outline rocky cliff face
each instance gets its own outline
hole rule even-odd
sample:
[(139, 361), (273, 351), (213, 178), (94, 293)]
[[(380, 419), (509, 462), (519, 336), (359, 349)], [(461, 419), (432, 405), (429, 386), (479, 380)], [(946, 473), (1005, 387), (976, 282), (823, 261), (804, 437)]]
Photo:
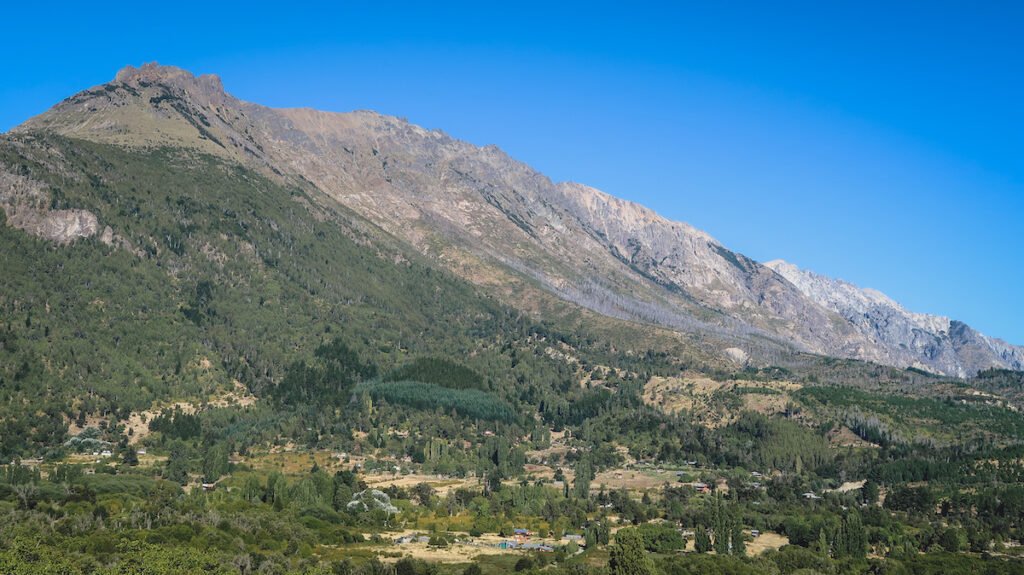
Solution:
[[(935, 354), (924, 332), (896, 330), (883, 338), (847, 316), (841, 307), (815, 296), (782, 273), (729, 250), (708, 235), (685, 224), (664, 219), (648, 209), (579, 184), (556, 183), (493, 146), (478, 147), (398, 119), (369, 112), (329, 113), (306, 109), (272, 109), (237, 100), (225, 92), (216, 76), (195, 76), (175, 68), (149, 65), (123, 70), (113, 82), (75, 95), (18, 128), (17, 132), (45, 131), (126, 146), (179, 146), (241, 162), (279, 178), (313, 183), (327, 200), (340, 203), (464, 277), (498, 291), (518, 281), (540, 286), (564, 299), (608, 315), (648, 322), (686, 331), (710, 331), (757, 356), (757, 347), (788, 347), (820, 353), (944, 371), (959, 361), (967, 372), (986, 366), (992, 355), (1019, 353), (1014, 347), (997, 352), (978, 343), (980, 334), (963, 335), (961, 347)], [(504, 297), (517, 304), (515, 291), (505, 289)]]
[(0, 170), (0, 208), (5, 213), (7, 224), (47, 240), (62, 244), (97, 234), (99, 230), (99, 223), (97, 217), (87, 210), (73, 209), (51, 209), (50, 195), (44, 186), (25, 177)]
[(816, 274), (781, 260), (777, 260), (764, 264), (788, 280), (810, 299), (841, 316), (867, 340), (875, 344), (873, 348), (864, 350), (863, 358), (891, 365), (906, 365), (953, 375), (966, 376), (988, 367), (1024, 369), (1022, 349), (983, 335), (965, 324), (943, 317), (911, 312), (882, 293)]

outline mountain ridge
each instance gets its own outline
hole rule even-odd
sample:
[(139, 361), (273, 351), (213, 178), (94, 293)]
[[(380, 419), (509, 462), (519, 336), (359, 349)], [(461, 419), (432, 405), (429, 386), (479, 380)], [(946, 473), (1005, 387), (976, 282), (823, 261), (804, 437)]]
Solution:
[(399, 119), (369, 111), (340, 113), (301, 108), (272, 109), (233, 98), (216, 75), (195, 76), (179, 68), (149, 64), (121, 70), (113, 82), (81, 92), (11, 131), (17, 133), (40, 131), (124, 146), (176, 146), (192, 148), (254, 167), (282, 181), (310, 182), (326, 196), (406, 242), (465, 279), (493, 287), (510, 282), (534, 282), (563, 299), (609, 316), (656, 324), (682, 331), (709, 331), (734, 340), (755, 358), (765, 361), (780, 347), (967, 376), (990, 367), (1021, 369), (1024, 351), (955, 322), (923, 329), (905, 309), (878, 301), (874, 310), (905, 322), (905, 327), (884, 333), (859, 320), (843, 283), (825, 284), (815, 292), (801, 274), (759, 263), (733, 251), (691, 225), (668, 220), (648, 208), (578, 183), (555, 182), (494, 146), (479, 147)]
[(906, 362), (919, 369), (929, 369), (919, 358), (922, 354), (943, 366), (943, 373), (963, 377), (971, 374), (961, 356), (984, 354), (987, 350), (994, 352), (1012, 368), (1019, 370), (1024, 363), (1024, 354), (1021, 349), (996, 338), (985, 336), (964, 323), (945, 317), (908, 311), (900, 304), (878, 290), (858, 287), (848, 282), (801, 269), (783, 260), (773, 260), (764, 264), (785, 277), (806, 295), (823, 306), (841, 315), (871, 340), (882, 343), (882, 349), (888, 351), (888, 357), (865, 358), (882, 363)]

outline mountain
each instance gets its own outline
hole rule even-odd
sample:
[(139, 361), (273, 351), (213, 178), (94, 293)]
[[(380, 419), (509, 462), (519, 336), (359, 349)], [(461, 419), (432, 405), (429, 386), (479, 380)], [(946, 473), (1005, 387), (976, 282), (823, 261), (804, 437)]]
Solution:
[[(195, 151), (245, 166), (282, 185), (310, 188), (312, 201), (353, 214), (410, 246), (429, 261), (497, 295), (504, 303), (532, 312), (541, 312), (545, 293), (599, 313), (683, 332), (711, 335), (718, 352), (763, 364), (792, 351), (861, 359), (949, 374), (971, 374), (990, 367), (1020, 368), (1021, 349), (987, 338), (960, 323), (923, 322), (894, 305), (876, 306), (877, 313), (906, 322), (883, 330), (856, 316), (857, 305), (838, 304), (786, 270), (763, 265), (733, 251), (690, 225), (668, 220), (643, 207), (580, 184), (556, 183), (493, 146), (478, 147), (395, 118), (371, 112), (331, 113), (307, 109), (272, 109), (232, 98), (215, 75), (196, 76), (176, 68), (152, 64), (120, 71), (112, 82), (78, 93), (12, 131), (15, 135), (52, 134), (140, 151), (169, 147)], [(69, 206), (63, 212), (28, 209), (26, 201), (9, 202), (8, 222), (61, 241), (98, 234), (115, 243), (122, 232)], [(18, 180), (13, 187), (32, 188), (30, 183)]]
[[(964, 323), (939, 316), (910, 312), (887, 296), (875, 290), (860, 288), (844, 281), (830, 278), (805, 270), (783, 260), (776, 260), (764, 264), (788, 280), (809, 298), (827, 309), (840, 315), (870, 341), (877, 344), (872, 350), (866, 349), (862, 358), (889, 365), (905, 365), (965, 377), (986, 364), (1004, 366), (1016, 370), (1024, 369), (1024, 349), (1010, 345), (1003, 341), (985, 336)], [(878, 351), (882, 353), (873, 357), (866, 354)]]

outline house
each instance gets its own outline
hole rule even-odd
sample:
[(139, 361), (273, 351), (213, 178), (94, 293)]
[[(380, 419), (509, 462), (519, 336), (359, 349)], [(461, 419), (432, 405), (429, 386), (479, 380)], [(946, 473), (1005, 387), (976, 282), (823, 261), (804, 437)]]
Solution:
[(101, 457), (110, 457), (112, 456), (112, 452), (109, 450), (103, 450), (100, 454)]
[(701, 482), (695, 482), (690, 484), (697, 492), (706, 494), (711, 492), (710, 486), (708, 484)]
[(206, 492), (210, 492), (216, 490), (216, 483), (202, 483), (201, 486), (202, 490)]
[(752, 537), (755, 538), (759, 537), (760, 533), (760, 531), (756, 529), (752, 529), (751, 532), (750, 531)]
[(518, 537), (529, 537), (531, 536), (531, 532), (527, 529), (517, 528), (514, 529), (514, 534)]
[(822, 498), (813, 492), (806, 492), (801, 495), (806, 499), (811, 500), (819, 500)]
[(546, 552), (551, 552), (555, 549), (549, 545), (544, 544), (542, 543), (533, 542), (529, 543), (524, 543), (519, 547), (524, 550), (528, 550)]

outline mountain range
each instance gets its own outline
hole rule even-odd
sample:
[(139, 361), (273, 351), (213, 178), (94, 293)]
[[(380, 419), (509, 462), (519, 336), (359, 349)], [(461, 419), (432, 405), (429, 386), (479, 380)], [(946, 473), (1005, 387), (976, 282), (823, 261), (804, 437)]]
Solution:
[[(178, 68), (150, 64), (122, 69), (113, 81), (76, 94), (12, 130), (8, 138), (47, 134), (135, 150), (184, 149), (242, 165), (284, 185), (316, 190), (315, 201), (339, 210), (412, 248), (432, 264), (473, 283), (510, 305), (535, 314), (543, 311), (533, 294), (545, 293), (603, 315), (689, 334), (709, 334), (721, 355), (738, 364), (767, 364), (780, 353), (807, 352), (963, 377), (990, 368), (1024, 369), (1024, 349), (981, 334), (962, 322), (908, 311), (881, 293), (815, 274), (783, 261), (759, 263), (732, 250), (689, 224), (668, 220), (649, 209), (582, 184), (556, 182), (493, 146), (479, 147), (393, 117), (371, 112), (332, 113), (306, 109), (275, 109), (242, 101), (227, 93), (216, 75), (195, 76)], [(107, 244), (138, 252), (123, 232), (87, 209), (54, 201), (52, 187), (8, 167), (0, 171), (0, 199), (8, 224), (60, 244), (95, 236)]]

